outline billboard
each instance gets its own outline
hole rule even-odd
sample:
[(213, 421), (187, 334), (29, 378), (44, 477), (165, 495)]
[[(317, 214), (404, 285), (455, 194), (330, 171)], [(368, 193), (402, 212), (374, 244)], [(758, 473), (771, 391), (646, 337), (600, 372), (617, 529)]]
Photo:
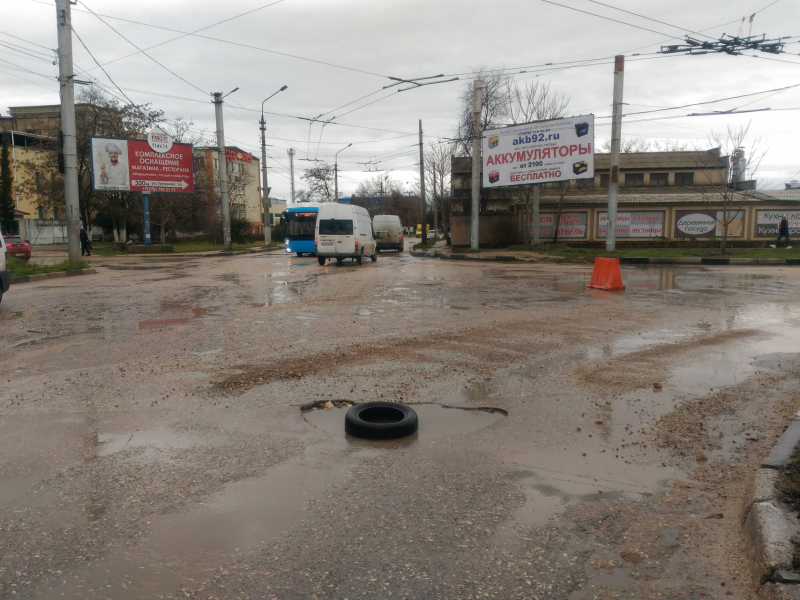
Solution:
[(594, 179), (594, 115), (580, 116), (532, 123), (485, 131), (483, 137), (483, 154), (482, 159), (483, 187), (504, 186), (551, 182), (572, 179)]
[[(562, 212), (558, 224), (558, 238), (582, 239), (587, 237), (587, 212), (583, 211)], [(555, 220), (558, 213), (540, 213), (539, 220), (539, 235), (541, 239), (552, 239), (555, 237), (554, 230)]]
[(792, 237), (800, 235), (800, 211), (784, 209), (778, 210), (760, 210), (756, 211), (756, 228), (755, 237), (765, 237), (776, 238), (778, 234), (778, 227), (783, 213), (788, 216), (790, 237)]
[(101, 137), (90, 137), (90, 144), (92, 180), (93, 189), (97, 191), (125, 191), (149, 193), (157, 192), (184, 193), (195, 193), (193, 171), (193, 145), (172, 143), (171, 138), (151, 132), (147, 140), (139, 140)]
[[(617, 217), (617, 225), (616, 234), (617, 238), (657, 238), (664, 237), (664, 221), (665, 215), (664, 211), (638, 211), (636, 212), (618, 212)], [(607, 235), (608, 221), (607, 212), (600, 212), (597, 227), (597, 236), (604, 239)]]
[[(674, 235), (675, 238), (709, 238), (722, 237), (724, 233), (724, 211), (700, 210), (696, 211), (676, 211)], [(744, 211), (729, 211), (729, 217), (730, 221), (728, 235), (730, 237), (742, 237), (744, 232)]]

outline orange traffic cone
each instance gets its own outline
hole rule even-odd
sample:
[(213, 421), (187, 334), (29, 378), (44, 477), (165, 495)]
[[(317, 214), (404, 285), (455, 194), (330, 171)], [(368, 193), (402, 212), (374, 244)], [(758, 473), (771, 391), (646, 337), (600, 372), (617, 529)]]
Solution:
[(618, 258), (601, 258), (599, 257), (595, 259), (593, 273), (588, 287), (606, 290), (625, 290), (622, 280)]

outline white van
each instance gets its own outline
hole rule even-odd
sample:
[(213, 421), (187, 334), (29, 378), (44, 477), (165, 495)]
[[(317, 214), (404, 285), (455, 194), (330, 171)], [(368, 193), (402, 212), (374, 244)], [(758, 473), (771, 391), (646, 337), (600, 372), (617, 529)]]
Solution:
[(372, 225), (368, 211), (362, 207), (331, 202), (320, 206), (315, 227), (315, 248), (319, 264), (323, 266), (328, 258), (335, 258), (340, 265), (344, 258), (351, 258), (356, 260), (357, 264), (361, 265), (365, 256), (370, 256), (373, 262), (377, 260), (377, 245), (373, 236)]
[(10, 288), (10, 272), (7, 266), (6, 255), (6, 245), (1, 232), (0, 233), (0, 301), (2, 301), (2, 296)]
[(373, 229), (375, 236), (378, 250), (393, 249), (402, 252), (404, 248), (403, 229), (399, 216), (393, 215), (376, 215), (373, 219)]

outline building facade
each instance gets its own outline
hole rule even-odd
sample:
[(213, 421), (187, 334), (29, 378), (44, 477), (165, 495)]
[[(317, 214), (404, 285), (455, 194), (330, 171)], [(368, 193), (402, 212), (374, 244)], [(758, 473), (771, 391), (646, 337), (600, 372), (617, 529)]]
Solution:
[[(756, 189), (756, 182), (739, 177), (735, 185), (731, 184), (730, 161), (716, 149), (706, 151), (643, 152), (621, 154), (616, 238), (618, 243), (666, 240), (692, 240), (722, 238), (726, 228), (729, 241), (764, 241), (775, 238), (781, 214), (789, 215), (791, 234), (800, 235), (800, 190), (765, 191)], [(538, 226), (541, 241), (553, 240), (558, 230), (558, 241), (569, 243), (604, 242), (608, 228), (607, 213), (610, 154), (595, 154), (595, 179), (567, 181), (540, 185), (540, 216)], [(526, 237), (526, 228), (533, 232), (530, 185), (482, 190), (481, 229), (487, 229), (481, 236), (481, 243), (504, 243), (500, 238), (515, 238), (514, 243), (521, 243)], [(456, 202), (451, 227), (453, 245), (468, 245), (471, 201), (471, 158), (453, 157), (452, 162), (452, 194)]]
[[(251, 154), (233, 146), (228, 146), (226, 150), (226, 161), (228, 165), (228, 182), (231, 217), (239, 216), (247, 219), (250, 223), (252, 228), (251, 233), (258, 235), (263, 235), (263, 212), (261, 199), (260, 164), (259, 159)], [(220, 193), (218, 154), (217, 148), (194, 148), (196, 170), (202, 169), (206, 181), (213, 181), (213, 188), (216, 194)]]

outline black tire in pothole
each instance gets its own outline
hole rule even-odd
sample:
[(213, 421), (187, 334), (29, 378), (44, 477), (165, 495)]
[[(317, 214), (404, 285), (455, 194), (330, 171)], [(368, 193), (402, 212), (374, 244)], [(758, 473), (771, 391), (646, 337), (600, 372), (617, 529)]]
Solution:
[(379, 440), (397, 439), (411, 435), (418, 431), (418, 418), (416, 412), (409, 407), (398, 403), (388, 402), (368, 402), (355, 405), (349, 409), (345, 417), (345, 432), (352, 436), (364, 439)]

